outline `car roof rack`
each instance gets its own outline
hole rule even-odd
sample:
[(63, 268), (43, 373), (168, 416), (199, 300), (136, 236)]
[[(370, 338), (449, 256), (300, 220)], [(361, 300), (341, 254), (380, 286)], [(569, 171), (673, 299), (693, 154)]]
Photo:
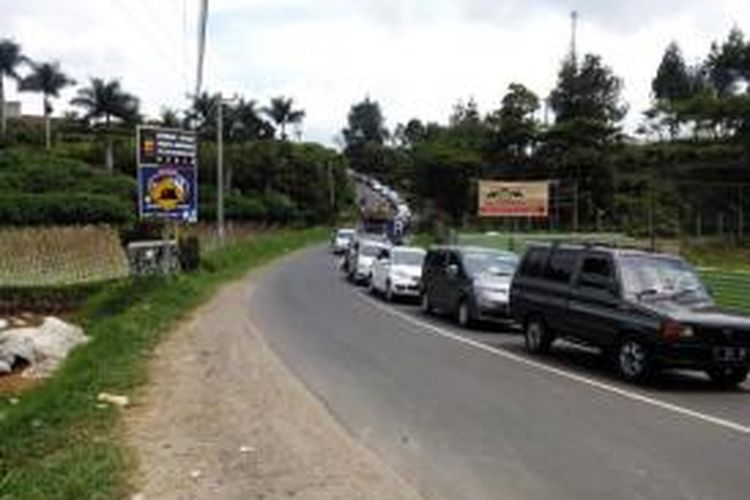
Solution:
[(577, 239), (551, 239), (549, 240), (536, 240), (528, 243), (528, 246), (539, 245), (551, 246), (553, 248), (557, 248), (562, 246), (581, 247), (585, 249), (593, 249), (630, 250), (648, 253), (659, 253), (646, 246), (640, 246), (636, 244), (613, 241), (604, 241)]

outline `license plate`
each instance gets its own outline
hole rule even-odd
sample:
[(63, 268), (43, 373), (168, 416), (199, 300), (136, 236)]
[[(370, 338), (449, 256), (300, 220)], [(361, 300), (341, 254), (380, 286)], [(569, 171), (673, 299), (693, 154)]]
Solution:
[(727, 362), (735, 362), (746, 361), (748, 354), (748, 349), (743, 347), (744, 348), (736, 347), (716, 347), (714, 350), (714, 359), (718, 361)]

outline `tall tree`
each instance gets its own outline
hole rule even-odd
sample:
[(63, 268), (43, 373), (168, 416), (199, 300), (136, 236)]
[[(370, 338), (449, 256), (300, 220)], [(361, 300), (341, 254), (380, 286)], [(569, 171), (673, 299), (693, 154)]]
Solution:
[(363, 101), (351, 106), (347, 119), (347, 127), (341, 131), (345, 142), (345, 153), (349, 160), (351, 166), (356, 170), (368, 173), (386, 174), (389, 167), (390, 156), (383, 145), (390, 135), (384, 125), (385, 121), (379, 104), (368, 97)]
[(671, 42), (667, 48), (664, 54), (656, 75), (652, 82), (652, 90), (656, 99), (662, 101), (673, 102), (685, 99), (689, 97), (691, 92), (691, 78), (680, 49), (676, 42)]
[(51, 63), (31, 63), (32, 68), (32, 72), (20, 81), (20, 90), (25, 91), (38, 92), (42, 94), (43, 102), (43, 110), (45, 125), (45, 145), (46, 149), (51, 149), (51, 114), (53, 111), (51, 99), (59, 97), (59, 94), (62, 89), (76, 83), (64, 73), (63, 73), (58, 62)]
[(378, 145), (382, 145), (388, 137), (388, 132), (384, 125), (385, 120), (378, 102), (372, 100), (368, 97), (364, 101), (352, 105), (347, 118), (348, 126), (342, 132), (347, 147), (362, 145), (366, 143), (373, 143)]
[(273, 138), (275, 134), (275, 129), (270, 123), (262, 118), (262, 110), (258, 109), (256, 101), (240, 98), (228, 111), (228, 127), (229, 139), (234, 142), (240, 142), (263, 139)]
[(393, 135), (397, 144), (403, 147), (410, 148), (423, 141), (427, 138), (427, 127), (418, 118), (413, 118), (405, 124), (399, 124), (396, 128)]
[(19, 78), (17, 71), (18, 66), (25, 61), (25, 57), (22, 55), (20, 46), (11, 39), (2, 39), (0, 42), (0, 138), (5, 138), (7, 133), (7, 123), (5, 93), (4, 81), (6, 77), (18, 80)]
[(301, 123), (305, 116), (304, 110), (295, 110), (293, 106), (293, 99), (281, 96), (276, 98), (271, 99), (270, 105), (262, 110), (276, 125), (280, 131), (281, 140), (287, 140), (286, 126)]
[(503, 98), (501, 108), (488, 116), (487, 121), (493, 133), (493, 139), (490, 146), (491, 152), (505, 156), (510, 156), (509, 161), (517, 164), (528, 155), (530, 148), (533, 144), (538, 133), (539, 125), (534, 115), (540, 108), (539, 98), (536, 94), (520, 83), (511, 83), (506, 94)]
[(600, 56), (587, 54), (580, 66), (573, 56), (566, 58), (558, 75), (558, 82), (556, 88), (552, 91), (549, 101), (556, 115), (557, 123), (578, 119), (595, 121), (610, 125), (617, 123), (623, 118), (627, 111), (627, 107), (621, 102), (621, 94), (623, 86), (622, 80), (614, 74), (611, 69), (603, 64)]
[(740, 29), (735, 27), (730, 32), (726, 40), (720, 45), (714, 41), (706, 63), (710, 80), (719, 97), (726, 97), (734, 93), (739, 83), (743, 78), (746, 82), (750, 81), (750, 45), (745, 42), (744, 35)]
[(74, 105), (83, 108), (88, 120), (104, 120), (104, 124), (107, 143), (105, 162), (107, 168), (111, 173), (114, 169), (114, 150), (112, 134), (112, 124), (114, 119), (126, 122), (136, 122), (139, 118), (139, 102), (136, 97), (123, 90), (119, 81), (115, 80), (106, 81), (100, 78), (92, 78), (88, 87), (79, 89), (78, 95), (70, 102)]

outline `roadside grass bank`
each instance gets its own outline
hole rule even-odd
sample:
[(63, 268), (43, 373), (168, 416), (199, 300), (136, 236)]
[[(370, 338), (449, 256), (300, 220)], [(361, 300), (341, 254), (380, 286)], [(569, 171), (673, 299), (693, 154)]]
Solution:
[(77, 314), (76, 322), (82, 325), (92, 341), (74, 352), (54, 378), (16, 398), (0, 396), (0, 500), (73, 499), (123, 498), (127, 493), (128, 472), (134, 463), (121, 443), (119, 434), (120, 410), (116, 407), (97, 404), (97, 395), (102, 392), (130, 395), (136, 387), (147, 381), (147, 363), (150, 354), (162, 336), (177, 321), (208, 299), (220, 284), (242, 277), (245, 273), (278, 257), (324, 239), (328, 235), (325, 229), (282, 231), (256, 236), (251, 240), (217, 250), (207, 255), (198, 271), (169, 278), (132, 279), (109, 285), (89, 299)]

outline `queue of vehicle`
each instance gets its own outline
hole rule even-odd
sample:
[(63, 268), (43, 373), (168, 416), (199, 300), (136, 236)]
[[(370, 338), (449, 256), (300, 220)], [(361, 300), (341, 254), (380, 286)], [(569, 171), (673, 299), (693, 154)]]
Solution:
[(400, 298), (417, 298), (423, 312), (450, 315), (464, 328), (489, 320), (512, 321), (522, 329), (526, 351), (536, 355), (547, 354), (558, 340), (600, 349), (623, 379), (632, 382), (646, 382), (663, 369), (702, 370), (719, 386), (733, 387), (746, 381), (750, 364), (750, 318), (719, 308), (695, 269), (678, 256), (592, 244), (540, 244), (529, 246), (521, 257), (512, 252), (469, 246), (435, 246), (426, 251), (413, 247), (395, 246), (377, 235), (355, 234), (341, 257), (341, 268), (350, 280), (391, 301)]

